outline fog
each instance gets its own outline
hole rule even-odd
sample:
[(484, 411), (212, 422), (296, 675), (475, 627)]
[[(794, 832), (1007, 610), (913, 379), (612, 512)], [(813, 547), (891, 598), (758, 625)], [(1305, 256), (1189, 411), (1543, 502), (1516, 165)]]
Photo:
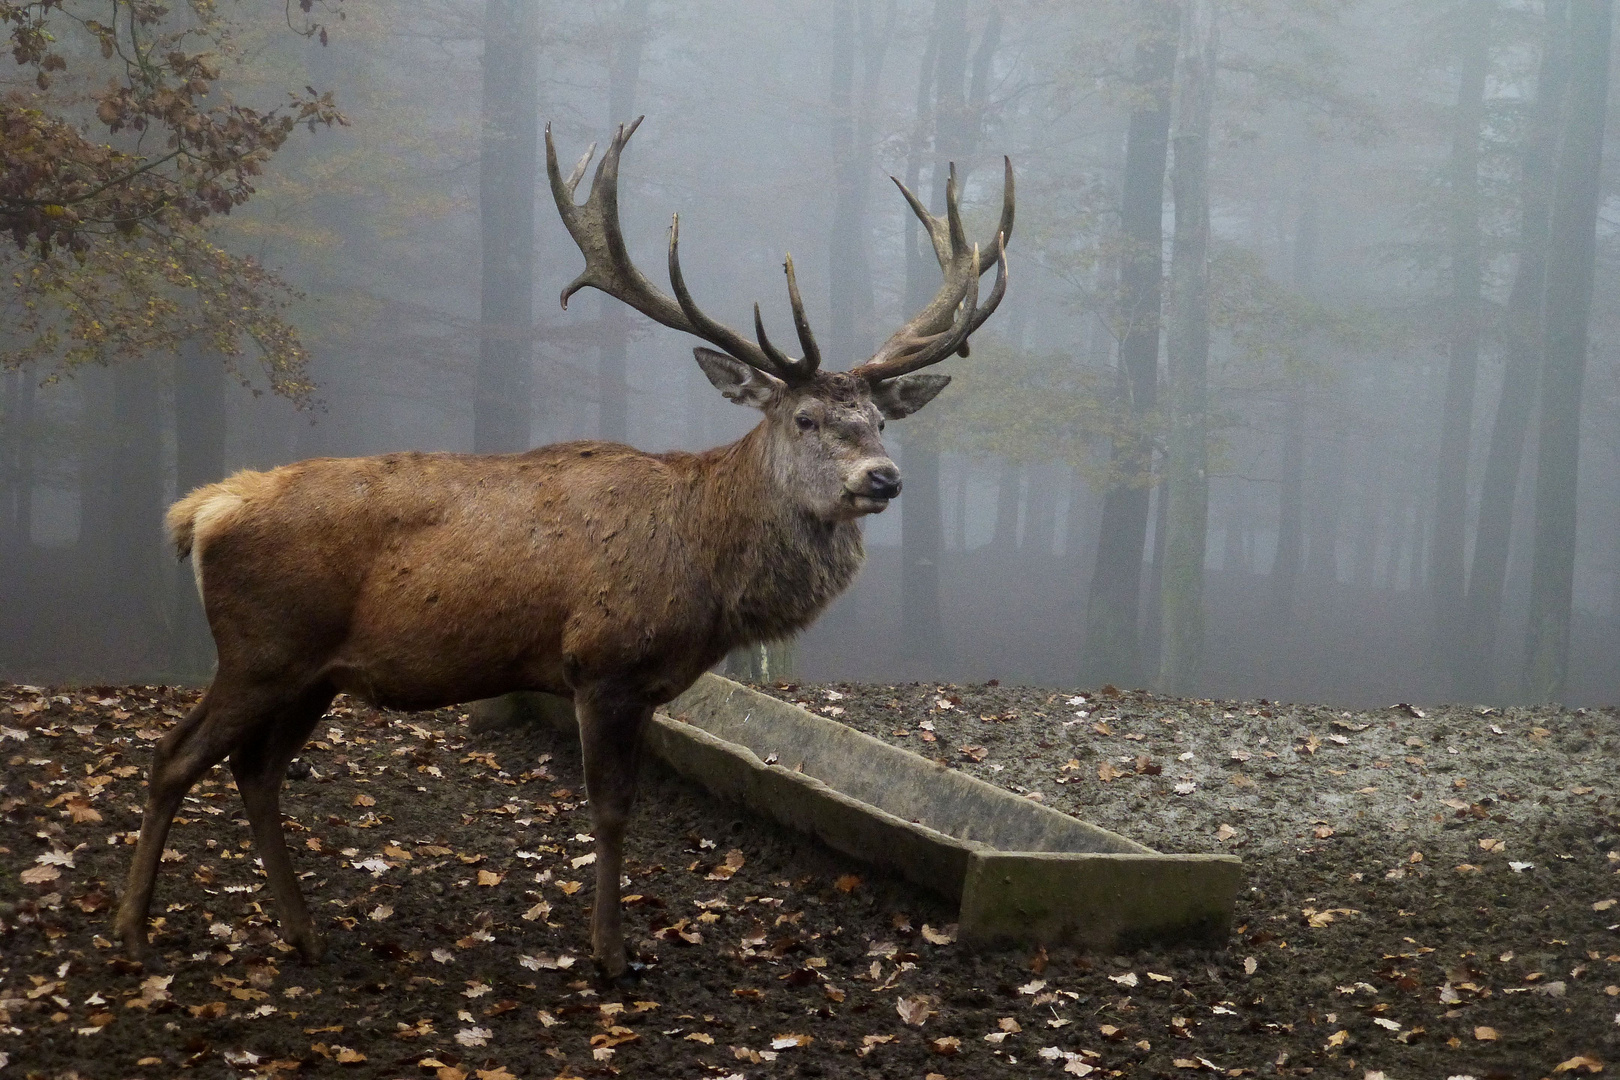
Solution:
[[(305, 458), (402, 450), (513, 451), (563, 439), (613, 438), (649, 451), (707, 448), (742, 436), (759, 415), (722, 399), (691, 359), (696, 343), (587, 288), (562, 308), (556, 298), (583, 266), (546, 185), (543, 126), (549, 125), (564, 170), (624, 121), (647, 117), (622, 157), (620, 211), (632, 258), (662, 288), (671, 215), (679, 213), (684, 278), (706, 312), (747, 334), (755, 301), (776, 341), (793, 340), (781, 258), (789, 252), (828, 368), (859, 364), (921, 306), (940, 282), (893, 175), (942, 211), (944, 162), (955, 161), (969, 237), (993, 233), (1005, 154), (1018, 179), (1006, 301), (942, 371), (955, 380), (924, 412), (888, 425), (884, 440), (906, 479), (903, 496), (865, 524), (866, 569), (812, 629), (763, 658), (771, 679), (1138, 685), (1192, 695), (1375, 705), (1427, 701), (1612, 703), (1620, 699), (1620, 178), (1607, 69), (1589, 57), (1594, 0), (767, 0), (346, 0), (312, 10), (328, 41), (294, 33), (278, 4), (238, 10), (240, 48), (217, 89), (272, 102), (287, 88), (331, 91), (347, 125), (295, 132), (257, 178), (252, 199), (210, 222), (212, 241), (276, 269), (297, 292), (283, 312), (309, 350), (305, 401), (280, 393), (252, 350), (230, 359), (201, 337), (103, 365), (24, 351), (19, 331), (0, 323), (0, 677), (27, 682), (203, 682), (213, 658), (189, 571), (162, 537), (162, 508), (200, 482)], [(28, 252), (7, 249), (5, 276), (28, 271)], [(0, 92), (34, 91), (18, 68)]]

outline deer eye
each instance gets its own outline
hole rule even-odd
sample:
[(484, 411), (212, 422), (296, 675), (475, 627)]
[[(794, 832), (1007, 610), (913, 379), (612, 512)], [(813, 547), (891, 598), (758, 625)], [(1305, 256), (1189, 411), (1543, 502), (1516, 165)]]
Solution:
[(807, 415), (800, 414), (795, 417), (796, 425), (801, 432), (808, 432), (816, 430), (819, 426), (815, 419)]
[(884, 430), (886, 426), (886, 423), (884, 419), (880, 418), (877, 424), (877, 427), (880, 432)]

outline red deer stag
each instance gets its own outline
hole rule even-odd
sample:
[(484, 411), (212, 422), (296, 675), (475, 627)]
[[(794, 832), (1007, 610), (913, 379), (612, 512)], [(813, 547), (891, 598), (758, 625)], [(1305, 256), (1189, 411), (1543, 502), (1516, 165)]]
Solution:
[(618, 218), (616, 173), (635, 124), (621, 128), (597, 169), (586, 203), (573, 197), (595, 147), (564, 180), (547, 131), (547, 165), (556, 204), (587, 265), (561, 299), (588, 285), (724, 351), (696, 348), (698, 365), (723, 396), (763, 411), (760, 424), (736, 443), (704, 452), (651, 454), (608, 442), (573, 442), (507, 455), (397, 453), (368, 458), (307, 460), (265, 472), (246, 471), (188, 494), (169, 510), (166, 522), (181, 557), (189, 553), (218, 653), (217, 674), (196, 708), (157, 743), (140, 836), (115, 926), (127, 949), (144, 953), (148, 911), (167, 831), (184, 796), (204, 771), (228, 757), (286, 938), (309, 961), (324, 952), (284, 845), (278, 795), (288, 764), (338, 691), (392, 708), (425, 709), (527, 689), (571, 696), (576, 706), (596, 849), (592, 945), (595, 959), (609, 978), (626, 971), (619, 902), (623, 835), (636, 784), (639, 736), (655, 707), (674, 698), (734, 647), (785, 637), (806, 626), (854, 577), (864, 557), (858, 518), (882, 511), (901, 490), (900, 476), (879, 439), (884, 420), (915, 412), (945, 387), (948, 376), (911, 373), (960, 350), (1003, 297), (1015, 196), (1007, 163), (993, 293), (979, 306), (980, 250), (965, 240), (953, 172), (943, 221), (900, 187), (928, 231), (945, 279), (937, 296), (865, 362), (844, 373), (823, 372), (789, 260), (785, 267), (793, 318), (804, 355), (793, 359), (770, 342), (756, 316), (756, 344), (699, 311), (683, 280), (678, 259), (678, 219), (671, 227), (668, 264), (674, 299), (656, 288), (629, 260)]

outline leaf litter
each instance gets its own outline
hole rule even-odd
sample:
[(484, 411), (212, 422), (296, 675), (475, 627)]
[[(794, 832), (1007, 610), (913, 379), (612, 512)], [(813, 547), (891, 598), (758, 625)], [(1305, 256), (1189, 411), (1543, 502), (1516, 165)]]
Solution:
[(1615, 714), (1550, 710), (1396, 709), (1347, 714), (1314, 707), (1187, 701), (1112, 690), (1063, 696), (1019, 688), (838, 686), (814, 691), (850, 724), (1000, 785), (1169, 851), (1238, 850), (1248, 874), (1229, 947), (1212, 952), (1165, 949), (1107, 958), (1061, 949), (986, 953), (955, 943), (954, 912), (940, 901), (655, 773), (647, 778), (627, 843), (626, 925), (646, 974), (632, 991), (597, 984), (588, 942), (590, 821), (574, 745), (548, 730), (472, 734), (458, 712), (391, 714), (340, 698), (283, 793), (289, 846), (332, 950), (324, 964), (303, 968), (282, 947), (229, 772), (216, 768), (191, 792), (171, 834), (152, 915), (162, 972), (127, 962), (107, 938), (113, 903), (133, 845), (151, 744), (191, 706), (196, 692), (158, 687), (26, 688), (0, 683), (0, 857), (0, 1060), (20, 1075), (209, 1074), (213, 1060), (241, 1075), (283, 1077), (321, 1066), (458, 1080), (567, 1075), (747, 1075), (791, 1062), (826, 1074), (981, 1075), (1001, 1067), (1043, 1075), (1111, 1076), (1183, 1072), (1474, 1076), (1594, 1074), (1619, 1056), (1620, 945), (1614, 924), (1620, 829), (1614, 804)]

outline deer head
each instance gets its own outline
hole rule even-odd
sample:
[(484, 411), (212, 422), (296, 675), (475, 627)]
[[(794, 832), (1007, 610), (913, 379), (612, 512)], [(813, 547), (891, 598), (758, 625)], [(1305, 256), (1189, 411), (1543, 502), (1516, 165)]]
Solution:
[(1014, 221), (1014, 183), (1010, 161), (1004, 160), (1004, 197), (1000, 223), (993, 245), (997, 275), (989, 297), (979, 305), (979, 278), (986, 268), (977, 245), (968, 244), (960, 217), (954, 164), (950, 170), (944, 219), (930, 213), (898, 179), (894, 181), (927, 231), (945, 279), (933, 300), (890, 337), (872, 357), (845, 372), (822, 372), (820, 352), (806, 318), (791, 257), (783, 260), (792, 314), (803, 356), (791, 358), (769, 340), (756, 302), (753, 342), (700, 311), (688, 290), (680, 268), (678, 214), (670, 228), (668, 271), (673, 297), (661, 291), (631, 263), (619, 224), (617, 182), (620, 154), (641, 122), (640, 118), (619, 130), (597, 168), (586, 203), (576, 204), (574, 194), (596, 150), (593, 143), (566, 179), (561, 174), (549, 126), (546, 131), (547, 168), (553, 196), (565, 226), (586, 259), (586, 267), (561, 293), (563, 307), (578, 289), (591, 285), (662, 324), (697, 336), (722, 351), (696, 347), (695, 356), (706, 377), (727, 399), (762, 410), (767, 459), (780, 488), (796, 499), (803, 510), (824, 521), (842, 521), (882, 511), (901, 490), (900, 474), (880, 440), (885, 421), (910, 415), (931, 401), (951, 380), (947, 374), (915, 373), (955, 352), (968, 355), (968, 337), (991, 315), (1005, 294), (1007, 274), (1005, 247)]

